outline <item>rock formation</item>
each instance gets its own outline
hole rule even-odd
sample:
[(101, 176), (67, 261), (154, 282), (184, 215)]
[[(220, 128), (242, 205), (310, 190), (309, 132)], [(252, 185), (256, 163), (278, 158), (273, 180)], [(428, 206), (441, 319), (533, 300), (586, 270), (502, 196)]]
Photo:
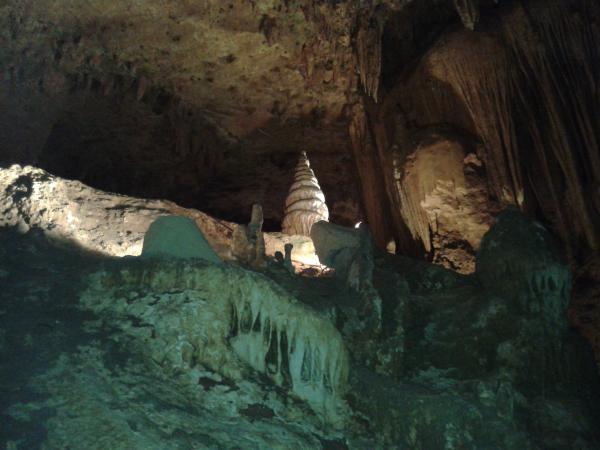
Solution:
[[(366, 309), (362, 293), (340, 288), (337, 278), (309, 280), (283, 272), (261, 274), (236, 267), (194, 260), (146, 258), (99, 259), (67, 245), (56, 247), (42, 233), (5, 230), (0, 235), (0, 269), (1, 289), (0, 355), (10, 370), (1, 371), (6, 406), (0, 413), (8, 446), (61, 448), (82, 446), (140, 450), (192, 446), (198, 448), (346, 448), (350, 450), (399, 448), (454, 449), (500, 448), (510, 450), (529, 448), (571, 449), (575, 439), (579, 447), (592, 450), (598, 440), (599, 407), (598, 378), (590, 352), (566, 325), (567, 284), (557, 284), (555, 250), (545, 230), (509, 210), (484, 238), (476, 276), (462, 276), (426, 262), (381, 253), (373, 259), (372, 288), (381, 300), (382, 322), (377, 321), (378, 310)], [(505, 269), (506, 252), (523, 257), (520, 279)]]
[[(4, 169), (0, 168), (0, 207), (4, 212), (0, 217), (0, 226), (15, 228), (23, 232), (37, 229), (58, 242), (71, 243), (85, 250), (111, 256), (138, 256), (142, 251), (144, 235), (153, 221), (164, 215), (186, 216), (194, 221), (210, 245), (220, 258), (226, 260), (232, 259), (233, 234), (236, 230), (237, 224), (216, 219), (198, 210), (183, 208), (169, 201), (140, 199), (106, 192), (91, 188), (80, 182), (56, 177), (43, 170), (27, 166), (15, 165)], [(286, 243), (293, 242), (297, 260), (306, 264), (318, 264), (310, 238), (298, 236), (293, 237), (276, 233), (261, 233), (265, 241), (264, 250), (261, 244), (253, 248), (261, 255), (273, 255), (277, 250), (281, 251)], [(260, 211), (255, 208), (251, 229), (260, 229)], [(248, 239), (244, 232), (242, 239), (247, 245)]]
[(457, 12), (466, 28), (473, 30), (479, 19), (479, 0), (453, 0)]
[(215, 219), (199, 211), (182, 208), (171, 202), (155, 200), (147, 200), (108, 193), (91, 188), (78, 181), (61, 179), (38, 168), (15, 166), (0, 170), (0, 207), (4, 212), (0, 217), (0, 226), (16, 227), (23, 232), (36, 228), (59, 241), (71, 242), (87, 250), (113, 256), (139, 255), (142, 250), (144, 236), (152, 222), (163, 215), (182, 215), (194, 220), (208, 241), (218, 254), (225, 256), (229, 248), (233, 224)]
[(459, 139), (430, 131), (424, 136), (414, 136), (411, 142), (402, 149), (396, 149), (393, 157), (395, 188), (400, 207), (400, 212), (414, 239), (422, 242), (425, 250), (435, 262), (462, 273), (472, 273), (475, 269), (475, 253), (479, 248), (482, 237), (493, 223), (499, 207), (491, 200), (485, 178), (485, 169), (475, 153), (469, 153)]
[[(173, 448), (448, 449), (596, 449), (600, 440), (599, 383), (588, 351), (591, 342), (600, 362), (600, 3), (596, 0), (235, 0), (171, 1), (5, 0), (0, 3), (0, 367), (0, 448), (102, 448), (136, 450)], [(153, 222), (169, 215), (188, 217), (224, 264), (139, 258), (145, 233)], [(296, 154), (308, 148), (323, 189), (301, 163), (311, 189), (298, 189), (283, 212)], [(315, 225), (303, 206), (323, 220), (325, 191), (330, 220), (346, 229)], [(315, 246), (336, 271), (304, 266), (318, 264), (309, 231), (315, 231)], [(160, 237), (157, 247), (189, 256)], [(256, 209), (248, 227), (247, 206), (259, 202), (263, 215)], [(572, 326), (589, 340), (583, 343), (564, 318), (568, 307)], [(391, 241), (397, 245), (393, 256), (380, 251)], [(348, 229), (363, 220), (373, 237), (361, 230)], [(194, 254), (212, 254), (203, 242)]]
[(329, 220), (329, 214), (327, 206), (325, 202), (325, 198), (307, 158), (306, 152), (302, 152), (299, 158), (298, 163), (295, 169), (294, 180), (285, 203), (285, 209), (284, 218), (282, 224), (282, 231), (287, 234), (294, 235), (301, 235), (310, 236), (310, 231), (313, 224), (321, 220)]
[(262, 230), (263, 218), (262, 207), (255, 203), (252, 208), (251, 219), (250, 223), (246, 226), (242, 225), (236, 225), (232, 238), (232, 253), (235, 258), (243, 263), (253, 267), (260, 267), (265, 265), (265, 241)]
[[(241, 381), (245, 370), (236, 360), (236, 356), (254, 369), (272, 378), (275, 383), (288, 388), (315, 408), (315, 412), (332, 424), (342, 425), (344, 411), (341, 396), (347, 387), (348, 357), (339, 333), (329, 322), (310, 309), (296, 302), (271, 282), (243, 269), (221, 268), (215, 265), (191, 264), (164, 260), (155, 262), (153, 266), (145, 263), (125, 265), (115, 271), (95, 273), (88, 284), (93, 287), (82, 295), (82, 305), (102, 315), (107, 314), (115, 321), (126, 320), (129, 313), (113, 315), (109, 291), (127, 289), (148, 293), (129, 305), (131, 312), (142, 309), (149, 326), (156, 327), (155, 341), (148, 349), (148, 357), (157, 360), (167, 360), (172, 365), (185, 367), (189, 370), (197, 364), (203, 364), (225, 376)], [(183, 289), (182, 293), (174, 293), (174, 289)]]
[(199, 229), (193, 220), (187, 217), (179, 216), (162, 216), (155, 220), (150, 226), (145, 234), (141, 256), (147, 258), (157, 258), (164, 259), (168, 258), (185, 259), (192, 258), (218, 264), (222, 262), (212, 249)]
[(311, 237), (314, 243), (316, 252), (322, 265), (335, 269), (337, 277), (344, 281), (346, 285), (357, 292), (361, 292), (372, 286), (373, 270), (373, 245), (372, 238), (366, 226), (362, 224), (358, 229), (347, 228), (321, 221), (314, 224), (311, 231)]

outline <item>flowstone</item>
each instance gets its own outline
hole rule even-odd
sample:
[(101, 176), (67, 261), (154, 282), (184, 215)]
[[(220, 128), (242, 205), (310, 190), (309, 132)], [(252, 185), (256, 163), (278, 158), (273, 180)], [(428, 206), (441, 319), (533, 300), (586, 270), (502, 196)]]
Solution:
[(149, 360), (161, 366), (190, 370), (200, 363), (234, 380), (241, 380), (249, 374), (248, 366), (269, 377), (274, 383), (287, 389), (306, 402), (331, 426), (338, 427), (344, 423), (345, 407), (342, 396), (345, 391), (349, 365), (348, 356), (340, 334), (328, 320), (296, 300), (275, 284), (258, 274), (234, 267), (219, 266), (198, 261), (124, 261), (115, 268), (90, 275), (88, 288), (81, 298), (82, 307), (93, 311), (131, 335)]

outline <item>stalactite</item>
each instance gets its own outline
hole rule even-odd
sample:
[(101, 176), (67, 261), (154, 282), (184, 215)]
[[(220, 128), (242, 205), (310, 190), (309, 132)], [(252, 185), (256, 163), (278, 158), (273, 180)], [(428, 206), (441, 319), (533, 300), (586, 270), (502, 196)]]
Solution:
[(377, 19), (373, 18), (367, 19), (361, 17), (359, 28), (356, 37), (356, 52), (360, 75), (361, 84), (366, 93), (376, 102), (378, 101), (380, 77), (381, 73), (382, 49), (382, 37), (383, 27)]
[(473, 31), (475, 27), (479, 20), (479, 0), (454, 0), (454, 5), (458, 14), (459, 15), (464, 26)]
[[(513, 20), (504, 22), (504, 30), (522, 79), (519, 91), (520, 108), (524, 113), (528, 130), (531, 136), (536, 157), (542, 167), (543, 182), (552, 195), (552, 201), (549, 207), (558, 219), (562, 237), (574, 249), (577, 245), (577, 237), (583, 238), (591, 249), (600, 249), (600, 234), (598, 224), (598, 213), (593, 204), (593, 185), (600, 183), (600, 136), (595, 125), (600, 117), (600, 109), (598, 99), (600, 73), (598, 43), (590, 23), (584, 19), (593, 5), (585, 0), (580, 5), (582, 14), (574, 14), (562, 5), (554, 5), (529, 11), (522, 8), (517, 9)], [(531, 105), (532, 90), (540, 103), (535, 107)], [(558, 166), (562, 177), (557, 177), (551, 166)], [(540, 122), (549, 124), (541, 131)], [(541, 180), (532, 180), (533, 185), (539, 184)], [(564, 178), (564, 186), (559, 179)]]
[[(577, 257), (600, 247), (600, 212), (594, 202), (595, 190), (600, 184), (600, 133), (596, 125), (600, 119), (600, 58), (597, 26), (591, 19), (600, 10), (595, 2), (584, 0), (574, 3), (556, 2), (546, 6), (535, 3), (518, 5), (502, 13), (499, 27), (485, 33), (472, 34), (464, 31), (447, 34), (425, 56), (415, 77), (431, 77), (439, 88), (414, 101), (425, 116), (419, 120), (427, 125), (428, 120), (445, 121), (467, 128), (481, 139), (482, 145), (478, 151), (479, 158), (484, 162), (491, 191), (504, 205), (516, 204), (526, 211), (539, 210), (555, 232), (561, 236), (572, 256)], [(469, 116), (448, 117), (452, 109), (463, 108)], [(443, 115), (429, 113), (438, 105), (444, 106), (449, 97), (451, 109), (439, 107)], [(427, 86), (414, 77), (417, 88)]]
[(146, 90), (148, 86), (148, 80), (145, 76), (141, 76), (138, 80), (138, 86), (136, 94), (136, 97), (138, 101), (142, 99), (144, 96), (146, 92)]
[(482, 153), (477, 155), (484, 161), (492, 189), (496, 197), (505, 204), (519, 204), (523, 188), (522, 175), (519, 169), (518, 152), (516, 145), (516, 125), (513, 120), (510, 64), (506, 50), (493, 38), (487, 37), (472, 41), (465, 47), (464, 32), (451, 36), (431, 57), (429, 63), (435, 76), (451, 85), (462, 100), (474, 122), (477, 131), (483, 142)]
[(328, 221), (329, 214), (325, 199), (314, 173), (310, 167), (310, 164), (305, 152), (302, 152), (295, 170), (294, 182), (291, 187), (285, 205), (285, 213), (282, 225), (282, 230), (285, 234), (310, 236), (310, 229), (315, 222), (322, 220)]

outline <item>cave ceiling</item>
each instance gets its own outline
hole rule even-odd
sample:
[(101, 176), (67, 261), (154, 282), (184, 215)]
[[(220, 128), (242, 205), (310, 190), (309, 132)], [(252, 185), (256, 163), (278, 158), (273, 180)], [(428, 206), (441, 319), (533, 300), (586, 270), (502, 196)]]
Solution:
[[(142, 197), (168, 199), (227, 220), (247, 223), (253, 202), (263, 204), (266, 230), (278, 230), (299, 152), (306, 151), (327, 201), (332, 222), (348, 225), (366, 219), (380, 248), (394, 238), (403, 253), (421, 255), (448, 247), (476, 252), (479, 239), (462, 230), (476, 230), (479, 237), (500, 209), (512, 204), (543, 222), (562, 240), (569, 255), (581, 258), (599, 248), (600, 122), (600, 6), (592, 0), (190, 0), (180, 1), (0, 0), (0, 164), (33, 164), (63, 177), (78, 179), (99, 189)], [(451, 167), (463, 174), (426, 175), (407, 180), (423, 145), (453, 154)], [(447, 211), (473, 211), (466, 223), (460, 223)], [(445, 226), (439, 226), (440, 213), (448, 219)]]
[[(278, 0), (94, 1), (8, 1), (0, 2), (2, 25), (1, 75), (4, 121), (1, 133), (3, 161), (41, 165), (64, 176), (76, 177), (104, 189), (137, 195), (165, 197), (233, 219), (246, 219), (251, 202), (264, 202), (267, 222), (280, 220), (286, 192), (298, 152), (306, 149), (327, 195), (333, 217), (347, 224), (361, 218), (360, 198), (348, 138), (348, 108), (366, 92), (376, 95), (374, 82), (367, 69), (361, 74), (355, 50), (357, 29), (382, 26), (387, 17), (393, 17), (398, 28), (390, 36), (392, 46), (400, 41), (396, 35), (409, 31), (427, 8), (436, 6), (445, 22), (459, 20), (447, 1), (282, 1)], [(398, 58), (386, 62), (385, 80), (393, 80)], [(399, 52), (409, 57), (414, 46), (405, 43)], [(406, 7), (411, 13), (398, 15)]]

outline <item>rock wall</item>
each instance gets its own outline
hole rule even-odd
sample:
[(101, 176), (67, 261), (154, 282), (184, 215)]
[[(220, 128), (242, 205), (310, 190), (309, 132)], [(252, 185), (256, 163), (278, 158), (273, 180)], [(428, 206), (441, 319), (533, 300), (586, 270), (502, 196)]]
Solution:
[[(600, 14), (598, 4), (584, 0), (575, 2), (542, 2), (533, 0), (510, 5), (504, 4), (483, 9), (476, 32), (450, 27), (441, 32), (431, 46), (406, 63), (388, 90), (380, 94), (381, 105), (365, 101), (370, 133), (376, 148), (371, 150), (363, 143), (364, 150), (378, 155), (378, 173), (384, 174), (396, 238), (405, 252), (410, 252), (412, 244), (405, 231), (425, 227), (417, 239), (428, 250), (427, 225), (415, 215), (408, 218), (400, 212), (407, 207), (393, 192), (393, 148), (409, 147), (412, 136), (428, 128), (434, 133), (437, 126), (448, 126), (456, 132), (470, 137), (485, 171), (490, 199), (504, 205), (518, 205), (522, 210), (543, 220), (560, 237), (566, 250), (575, 261), (598, 249), (599, 211), (596, 199), (599, 179), (598, 132), (593, 125), (600, 113), (596, 87), (599, 67), (596, 41), (600, 33), (594, 18)], [(381, 202), (369, 194), (366, 202)], [(458, 2), (466, 8), (476, 2)], [(493, 215), (493, 208), (484, 213)]]

